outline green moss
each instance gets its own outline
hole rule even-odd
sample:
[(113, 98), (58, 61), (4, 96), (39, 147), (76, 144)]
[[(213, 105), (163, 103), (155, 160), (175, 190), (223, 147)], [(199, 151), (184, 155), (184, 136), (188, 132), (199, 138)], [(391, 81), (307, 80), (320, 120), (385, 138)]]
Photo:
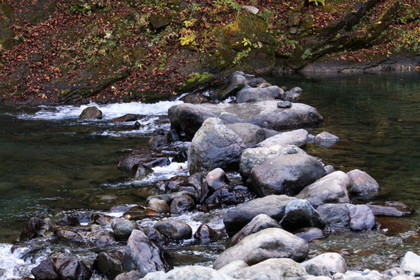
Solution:
[(209, 82), (215, 78), (215, 75), (207, 72), (205, 72), (199, 73), (195, 72), (193, 73), (192, 73), (190, 78), (185, 81), (177, 90), (181, 92), (185, 92), (189, 91), (198, 86)]

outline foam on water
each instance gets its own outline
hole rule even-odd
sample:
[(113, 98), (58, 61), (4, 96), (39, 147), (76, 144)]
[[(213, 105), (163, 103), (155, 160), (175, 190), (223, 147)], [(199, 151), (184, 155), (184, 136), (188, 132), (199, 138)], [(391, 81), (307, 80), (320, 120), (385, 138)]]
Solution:
[(34, 113), (23, 113), (18, 115), (18, 119), (31, 120), (60, 120), (77, 119), (82, 111), (86, 108), (92, 106), (96, 106), (103, 114), (103, 120), (109, 120), (128, 114), (152, 115), (157, 116), (166, 115), (168, 110), (172, 106), (177, 105), (184, 102), (180, 101), (161, 101), (156, 103), (144, 103), (138, 102), (106, 104), (104, 105), (93, 103), (87, 105), (77, 106), (70, 105), (62, 106), (39, 106), (40, 110)]
[(38, 259), (36, 263), (32, 263), (28, 261), (23, 260), (22, 258), (27, 248), (20, 248), (16, 249), (12, 254), (11, 250), (12, 246), (11, 244), (6, 244), (0, 243), (0, 279), (4, 279), (4, 280), (28, 277), (31, 275), (31, 269), (38, 265), (41, 259)]

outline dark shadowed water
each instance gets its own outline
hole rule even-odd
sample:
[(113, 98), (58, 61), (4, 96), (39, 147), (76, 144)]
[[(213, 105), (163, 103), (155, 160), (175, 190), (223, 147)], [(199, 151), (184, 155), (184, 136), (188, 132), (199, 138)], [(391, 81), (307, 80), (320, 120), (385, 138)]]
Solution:
[[(120, 158), (132, 149), (143, 149), (148, 152), (147, 143), (150, 133), (158, 125), (168, 129), (168, 124), (161, 124), (161, 118), (172, 103), (167, 102), (149, 106), (137, 103), (129, 105), (110, 105), (101, 107), (105, 114), (105, 121), (79, 122), (76, 118), (83, 108), (70, 106), (31, 108), (0, 107), (0, 243), (10, 243), (17, 237), (28, 218), (32, 216), (45, 217), (63, 211), (90, 209), (105, 211), (115, 205), (143, 202), (147, 194), (130, 182), (128, 177), (116, 169)], [(343, 234), (312, 245), (312, 250), (337, 251), (347, 256), (347, 261), (357, 258), (361, 267), (380, 268), (388, 257), (392, 265), (408, 248), (419, 253), (420, 247), (417, 240), (420, 221), (420, 112), (420, 73), (406, 74), (368, 75), (347, 75), (332, 77), (303, 77), (269, 78), (271, 83), (290, 87), (299, 86), (303, 89), (302, 102), (316, 107), (325, 118), (325, 122), (312, 133), (327, 131), (340, 137), (342, 141), (329, 149), (308, 147), (308, 152), (319, 157), (339, 170), (347, 171), (357, 168), (365, 171), (374, 177), (382, 187), (381, 194), (373, 200), (386, 201), (402, 201), (418, 212), (405, 218), (394, 221), (399, 229), (394, 235), (370, 237), (369, 233), (362, 235)], [(109, 124), (110, 119), (127, 113), (145, 114), (140, 132), (132, 130), (132, 122), (119, 125)], [(177, 167), (171, 170), (161, 171), (164, 175), (181, 168)], [(405, 240), (400, 234), (415, 236)], [(372, 239), (367, 246), (365, 238)]]

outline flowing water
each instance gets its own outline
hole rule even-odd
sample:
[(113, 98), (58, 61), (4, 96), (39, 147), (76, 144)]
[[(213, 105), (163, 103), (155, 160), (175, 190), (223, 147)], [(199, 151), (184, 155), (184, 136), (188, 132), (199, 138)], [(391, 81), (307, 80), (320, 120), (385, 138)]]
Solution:
[[(157, 169), (154, 176), (142, 182), (133, 181), (125, 174), (116, 169), (119, 159), (134, 149), (142, 149), (146, 155), (149, 151), (147, 143), (151, 132), (157, 128), (170, 128), (164, 117), (169, 107), (178, 102), (162, 102), (155, 104), (132, 103), (128, 104), (97, 105), (104, 112), (104, 120), (78, 122), (77, 117), (86, 106), (70, 106), (22, 108), (0, 106), (0, 276), (2, 267), (11, 267), (10, 262), (22, 267), (18, 252), (9, 254), (10, 244), (19, 234), (28, 218), (32, 216), (46, 217), (73, 211), (106, 211), (114, 205), (143, 203), (148, 194), (141, 186), (157, 180), (178, 174), (185, 175), (185, 163)], [(272, 84), (303, 87), (302, 102), (316, 107), (325, 118), (324, 124), (311, 132), (327, 131), (340, 137), (341, 141), (329, 149), (308, 146), (308, 152), (319, 157), (339, 170), (348, 171), (356, 168), (366, 171), (380, 183), (382, 191), (375, 200), (405, 202), (418, 212), (405, 218), (392, 220), (385, 226), (390, 228), (388, 234), (368, 233), (360, 234), (342, 233), (311, 245), (312, 252), (325, 251), (337, 251), (345, 255), (352, 268), (383, 268), (396, 264), (407, 249), (420, 254), (420, 246), (417, 240), (420, 221), (420, 150), (420, 75), (416, 73), (406, 74), (326, 76), (320, 77), (290, 77), (268, 78)], [(133, 129), (133, 123), (112, 124), (109, 120), (128, 113), (143, 114), (140, 130)], [(185, 248), (182, 263), (193, 263), (197, 255), (211, 260), (212, 248), (206, 253), (192, 247)], [(190, 221), (204, 218), (199, 216), (189, 217)], [(360, 240), (371, 239), (369, 244)], [(220, 251), (220, 247), (215, 246), (214, 251)], [(400, 230), (392, 230), (392, 224)], [(6, 275), (14, 275), (9, 270)], [(21, 269), (20, 276), (25, 276)]]

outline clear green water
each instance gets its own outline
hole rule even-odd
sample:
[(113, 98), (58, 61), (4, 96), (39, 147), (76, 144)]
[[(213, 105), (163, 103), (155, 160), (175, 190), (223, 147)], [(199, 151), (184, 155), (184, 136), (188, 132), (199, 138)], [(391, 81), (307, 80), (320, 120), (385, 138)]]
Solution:
[[(118, 185), (128, 180), (126, 175), (117, 170), (117, 162), (131, 149), (143, 149), (145, 153), (150, 152), (147, 146), (149, 133), (121, 134), (116, 138), (113, 132), (130, 131), (130, 123), (120, 126), (110, 125), (108, 121), (81, 123), (77, 121), (77, 112), (72, 108), (56, 108), (64, 117), (54, 117), (54, 110), (42, 108), (13, 108), (0, 106), (0, 243), (9, 243), (17, 237), (28, 217), (53, 215), (61, 211), (82, 210), (107, 210), (113, 206), (125, 203), (141, 203), (148, 194), (140, 188), (128, 184)], [(331, 77), (303, 77), (269, 78), (272, 84), (303, 87), (301, 102), (317, 107), (325, 119), (323, 124), (311, 132), (327, 131), (341, 137), (341, 142), (328, 149), (308, 147), (308, 152), (319, 157), (339, 170), (348, 171), (356, 168), (366, 171), (380, 183), (382, 190), (377, 200), (401, 201), (412, 207), (418, 212), (400, 220), (402, 231), (418, 231), (420, 223), (420, 96), (420, 73), (384, 75), (351, 75)], [(381, 235), (377, 237), (346, 234), (342, 236), (335, 236), (312, 246), (313, 252), (333, 250), (346, 254), (346, 247), (352, 247), (348, 259), (357, 258), (361, 267), (375, 268), (375, 263), (383, 263), (390, 259), (392, 265), (409, 249), (419, 253), (420, 249), (417, 239), (397, 240)], [(116, 109), (115, 116), (130, 113), (146, 113), (136, 107)], [(33, 118), (40, 111), (51, 111), (51, 117)], [(359, 240), (364, 238), (372, 239), (369, 246)], [(153, 109), (148, 108), (147, 115), (153, 114)], [(20, 119), (23, 113), (30, 118)], [(366, 253), (366, 248), (375, 254)], [(373, 263), (370, 267), (363, 262)]]

